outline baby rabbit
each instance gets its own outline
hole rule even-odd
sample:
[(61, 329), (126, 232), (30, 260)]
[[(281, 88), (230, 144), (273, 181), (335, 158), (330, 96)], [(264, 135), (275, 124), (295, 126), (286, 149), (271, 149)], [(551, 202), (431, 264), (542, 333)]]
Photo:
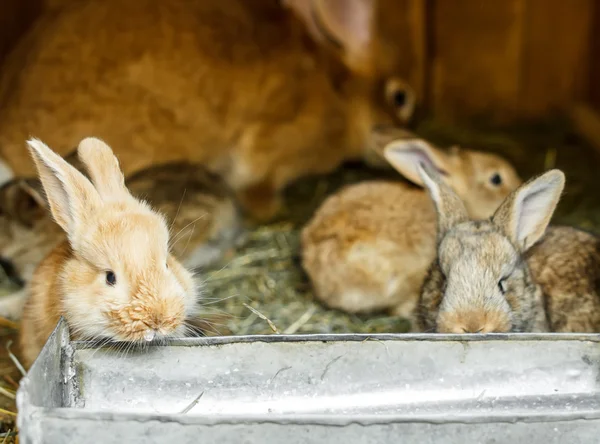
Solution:
[(213, 0), (85, 0), (71, 2), (40, 17), (9, 56), (0, 74), (0, 154), (10, 170), (0, 169), (0, 176), (27, 176), (32, 173), (22, 141), (34, 132), (64, 155), (77, 140), (94, 133), (120, 149), (117, 153), (125, 175), (154, 164), (182, 160), (201, 163), (215, 173), (222, 175), (234, 190), (242, 206), (257, 220), (269, 219), (279, 211), (281, 189), (301, 176), (330, 172), (346, 160), (358, 160), (371, 154), (372, 137), (378, 124), (403, 125), (412, 117), (417, 98), (410, 86), (414, 55), (409, 32), (411, 18), (405, 3), (394, 0)]
[[(242, 230), (241, 215), (232, 193), (220, 178), (210, 173), (200, 165), (183, 162), (172, 162), (144, 169), (126, 179), (126, 186), (133, 196), (145, 200), (166, 218), (170, 231), (174, 237), (171, 246), (171, 252), (186, 268), (194, 269), (206, 266), (221, 258), (225, 252), (232, 248)], [(65, 240), (65, 233), (53, 220), (48, 210), (41, 183), (37, 178), (20, 178), (10, 181), (0, 188), (0, 261), (12, 280), (21, 286), (30, 281), (33, 272), (40, 262), (56, 246)], [(20, 318), (26, 290), (22, 289), (10, 295), (0, 298), (0, 316), (15, 319)], [(64, 159), (85, 175), (85, 168), (74, 151)]]
[(150, 208), (148, 204), (133, 197), (127, 189), (117, 159), (107, 145), (98, 139), (86, 138), (79, 144), (78, 153), (89, 174), (91, 181), (37, 139), (27, 141), (54, 219), (67, 235), (67, 240), (58, 245), (41, 263), (34, 273), (30, 288), (30, 295), (25, 305), (21, 324), (20, 341), (24, 363), (28, 366), (32, 364), (60, 317), (64, 315), (74, 337), (90, 339), (105, 338), (136, 343), (169, 336), (182, 335), (185, 330), (185, 320), (195, 311), (198, 289), (191, 274), (169, 253), (169, 231), (165, 218)]
[(438, 224), (437, 245), (437, 256), (432, 263), (424, 283), (416, 313), (419, 328), (426, 332), (455, 333), (530, 332), (600, 332), (600, 241), (594, 235), (568, 227), (552, 227), (544, 234), (564, 188), (565, 176), (560, 170), (552, 170), (530, 180), (508, 196), (489, 220), (471, 221), (466, 209), (458, 195), (444, 183), (436, 172), (425, 166), (419, 170), (436, 208)]
[(385, 157), (403, 176), (418, 186), (412, 186), (404, 182), (380, 181), (368, 181), (348, 186), (326, 200), (302, 231), (302, 263), (311, 281), (317, 298), (330, 307), (354, 313), (391, 309), (393, 313), (406, 318), (412, 314), (427, 268), (435, 256), (435, 210), (422, 186), (422, 182), (415, 167), (418, 160), (423, 161), (443, 174), (444, 179), (466, 201), (469, 214), (475, 217), (489, 217), (504, 198), (521, 183), (512, 165), (494, 154), (451, 148), (448, 154), (417, 138), (391, 142), (384, 149)]

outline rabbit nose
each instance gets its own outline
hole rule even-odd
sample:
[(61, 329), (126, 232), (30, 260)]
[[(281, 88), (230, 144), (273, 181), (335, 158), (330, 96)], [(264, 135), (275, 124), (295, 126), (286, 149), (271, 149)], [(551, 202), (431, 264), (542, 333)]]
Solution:
[(470, 310), (466, 311), (453, 311), (439, 314), (437, 331), (441, 333), (460, 334), (471, 334), (502, 333), (510, 331), (511, 325), (509, 318), (503, 312), (494, 312), (475, 310)]
[(464, 322), (460, 327), (463, 333), (469, 334), (488, 333), (493, 331), (494, 327), (484, 315), (483, 316), (479, 315), (479, 316), (474, 315), (466, 318)]
[(458, 334), (474, 334), (487, 333), (486, 329), (482, 326), (470, 325), (464, 325), (460, 324), (458, 325), (454, 325), (447, 327), (439, 329), (439, 331), (443, 333)]
[(462, 333), (466, 333), (475, 334), (481, 333), (484, 331), (484, 327), (478, 328), (477, 330), (477, 327), (462, 327)]

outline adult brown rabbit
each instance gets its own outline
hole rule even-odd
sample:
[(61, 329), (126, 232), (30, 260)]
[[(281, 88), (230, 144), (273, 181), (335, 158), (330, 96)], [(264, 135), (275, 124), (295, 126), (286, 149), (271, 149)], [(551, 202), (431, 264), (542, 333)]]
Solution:
[(205, 165), (213, 172), (224, 176), (244, 208), (260, 221), (274, 216), (280, 207), (280, 190), (303, 175), (329, 172), (346, 160), (370, 157), (373, 133), (378, 128), (405, 123), (413, 113), (416, 97), (404, 80), (413, 67), (403, 1), (381, 0), (221, 0), (217, 1), (195, 0), (79, 0), (45, 13), (10, 55), (0, 77), (0, 154), (17, 177), (34, 174), (23, 141), (34, 133), (63, 155), (81, 139), (93, 133), (114, 147), (126, 175), (152, 164), (184, 159)]

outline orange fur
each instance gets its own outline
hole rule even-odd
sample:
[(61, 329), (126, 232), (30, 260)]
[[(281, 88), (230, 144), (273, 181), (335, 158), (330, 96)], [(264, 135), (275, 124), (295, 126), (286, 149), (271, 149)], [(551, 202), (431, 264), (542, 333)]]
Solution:
[[(152, 210), (149, 206), (130, 195), (125, 187), (122, 173), (109, 147), (97, 139), (85, 139), (80, 143), (79, 156), (87, 169), (93, 183), (39, 141), (30, 141), (29, 145), (54, 217), (67, 234), (68, 241), (57, 247), (40, 265), (32, 278), (30, 296), (24, 308), (21, 332), (21, 342), (26, 365), (31, 365), (60, 316), (64, 316), (74, 337), (87, 339), (106, 338), (128, 341), (140, 341), (165, 336), (183, 334), (185, 318), (195, 310), (196, 290), (191, 274), (169, 253), (169, 234), (164, 218)], [(111, 272), (115, 280), (108, 279)]]
[(53, 250), (40, 264), (35, 274), (38, 278), (30, 286), (29, 297), (25, 303), (22, 319), (20, 325), (20, 333), (19, 338), (22, 355), (23, 365), (27, 368), (33, 363), (60, 318), (64, 314), (60, 294), (60, 282), (61, 270), (65, 263), (72, 255), (70, 247), (66, 242)]
[[(0, 153), (18, 177), (32, 173), (22, 141), (31, 135), (42, 138), (64, 155), (82, 138), (94, 133), (118, 148), (122, 168), (127, 174), (153, 164), (183, 159), (200, 163), (226, 178), (244, 207), (257, 219), (268, 219), (279, 210), (281, 189), (301, 176), (330, 172), (344, 161), (369, 156), (376, 125), (402, 125), (412, 116), (416, 98), (404, 80), (411, 83), (413, 53), (405, 32), (408, 23), (403, 0), (354, 0), (348, 3), (295, 0), (287, 2), (290, 10), (275, 0), (135, 0), (83, 0), (41, 17), (10, 57), (0, 79)], [(315, 26), (314, 14), (303, 14), (316, 4), (320, 25)], [(404, 92), (406, 97), (398, 103), (395, 93)]]

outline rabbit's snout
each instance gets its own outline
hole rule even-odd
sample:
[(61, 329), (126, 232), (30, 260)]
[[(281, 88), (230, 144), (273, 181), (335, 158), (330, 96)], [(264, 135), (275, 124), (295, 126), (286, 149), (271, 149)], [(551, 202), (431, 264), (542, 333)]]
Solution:
[(185, 308), (183, 303), (177, 298), (166, 299), (160, 298), (147, 298), (142, 301), (135, 301), (134, 303), (110, 310), (106, 315), (117, 339), (129, 341), (151, 341), (158, 337), (169, 336), (176, 333), (180, 329), (184, 322), (185, 314)]
[(438, 317), (437, 328), (438, 333), (460, 334), (471, 333), (478, 333), (482, 334), (489, 333), (505, 333), (510, 331), (512, 326), (509, 317), (504, 311), (494, 310), (481, 310), (473, 309), (471, 310), (466, 310), (446, 312), (441, 312)]

